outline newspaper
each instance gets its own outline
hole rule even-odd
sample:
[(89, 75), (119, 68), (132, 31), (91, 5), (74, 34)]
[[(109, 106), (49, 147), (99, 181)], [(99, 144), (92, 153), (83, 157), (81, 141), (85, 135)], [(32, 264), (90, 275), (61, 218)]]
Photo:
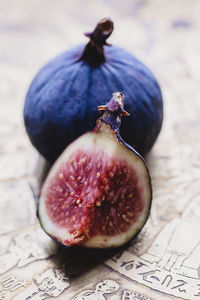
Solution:
[[(198, 36), (200, 2), (180, 0), (174, 2), (154, 1), (117, 1), (111, 5), (111, 1), (97, 1), (94, 8), (91, 1), (87, 0), (85, 16), (93, 16), (94, 22), (109, 13), (118, 26), (118, 33), (111, 39), (113, 44), (123, 45), (140, 57), (153, 69), (160, 81), (164, 99), (165, 118), (161, 134), (156, 144), (146, 158), (153, 184), (153, 199), (150, 217), (141, 232), (124, 250), (118, 251), (114, 249), (105, 254), (100, 251), (64, 249), (54, 241), (41, 229), (36, 216), (36, 208), (41, 184), (48, 166), (33, 148), (27, 137), (22, 120), (22, 110), (25, 93), (30, 81), (41, 65), (61, 50), (67, 48), (65, 36), (67, 36), (68, 46), (73, 45), (76, 34), (78, 44), (81, 33), (85, 31), (83, 23), (91, 29), (92, 24), (84, 23), (82, 13), (78, 8), (82, 2), (65, 1), (53, 2), (47, 0), (41, 1), (29, 0), (29, 6), (25, 0), (20, 0), (15, 3), (4, 1), (0, 3), (1, 16), (0, 21), (0, 30), (3, 38), (0, 39), (0, 106), (0, 274), (0, 300), (42, 300), (46, 299), (93, 300), (148, 300), (179, 299), (200, 300), (200, 145), (199, 122), (200, 104), (199, 100), (200, 56), (200, 42)], [(134, 28), (133, 41), (127, 35), (126, 27)], [(39, 10), (47, 13), (39, 15)], [(56, 21), (51, 18), (57, 14)]]

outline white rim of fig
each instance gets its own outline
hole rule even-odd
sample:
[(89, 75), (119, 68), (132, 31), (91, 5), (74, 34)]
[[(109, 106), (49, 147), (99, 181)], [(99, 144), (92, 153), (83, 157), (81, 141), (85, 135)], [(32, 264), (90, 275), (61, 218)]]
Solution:
[(47, 214), (45, 204), (45, 199), (43, 196), (48, 187), (48, 183), (53, 178), (59, 167), (63, 162), (67, 161), (73, 152), (77, 150), (77, 142), (79, 148), (86, 151), (94, 147), (96, 151), (101, 150), (108, 151), (108, 155), (118, 158), (125, 158), (134, 168), (139, 175), (138, 178), (138, 186), (142, 188), (143, 194), (144, 208), (141, 214), (129, 229), (129, 230), (114, 236), (102, 235), (97, 235), (86, 240), (82, 245), (83, 246), (91, 248), (107, 248), (119, 246), (127, 242), (142, 228), (145, 223), (149, 213), (151, 201), (151, 193), (150, 178), (145, 164), (141, 157), (123, 145), (117, 138), (116, 133), (110, 134), (111, 130), (109, 125), (102, 124), (98, 133), (86, 133), (69, 145), (55, 163), (49, 173), (44, 183), (41, 193), (38, 212), (43, 229), (51, 236), (65, 245), (64, 241), (71, 239), (71, 235), (68, 231), (67, 228), (61, 227), (52, 222), (52, 221)]

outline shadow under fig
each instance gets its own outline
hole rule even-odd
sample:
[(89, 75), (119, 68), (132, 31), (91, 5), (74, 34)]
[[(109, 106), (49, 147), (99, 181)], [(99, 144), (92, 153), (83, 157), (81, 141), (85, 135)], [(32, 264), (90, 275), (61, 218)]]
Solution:
[(111, 258), (126, 249), (130, 246), (130, 241), (128, 243), (120, 247), (107, 249), (103, 249), (87, 248), (79, 246), (68, 247), (68, 248), (62, 245), (58, 244), (58, 250), (57, 254), (54, 259), (56, 264), (58, 268), (62, 269), (66, 276), (69, 277), (75, 276), (79, 276), (95, 268), (100, 265), (105, 261)]

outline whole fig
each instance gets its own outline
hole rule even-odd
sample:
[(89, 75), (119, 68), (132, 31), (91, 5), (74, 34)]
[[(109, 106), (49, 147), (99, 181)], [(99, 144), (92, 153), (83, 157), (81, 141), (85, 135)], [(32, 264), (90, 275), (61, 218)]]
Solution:
[(68, 144), (81, 135), (94, 127), (97, 117), (96, 107), (103, 103), (105, 104), (111, 93), (117, 90), (121, 90), (124, 94), (126, 98), (126, 102), (125, 109), (130, 112), (131, 117), (123, 122), (121, 129), (121, 135), (125, 141), (134, 147), (140, 154), (144, 155), (153, 145), (160, 131), (163, 118), (163, 102), (160, 88), (155, 78), (150, 70), (134, 56), (123, 49), (115, 46), (111, 46), (107, 44), (106, 40), (113, 31), (113, 22), (109, 19), (103, 19), (97, 25), (93, 32), (85, 34), (90, 39), (87, 45), (80, 45), (58, 56), (41, 69), (31, 84), (26, 97), (24, 112), (24, 119), (27, 132), (32, 143), (42, 155), (52, 162), (58, 157)]

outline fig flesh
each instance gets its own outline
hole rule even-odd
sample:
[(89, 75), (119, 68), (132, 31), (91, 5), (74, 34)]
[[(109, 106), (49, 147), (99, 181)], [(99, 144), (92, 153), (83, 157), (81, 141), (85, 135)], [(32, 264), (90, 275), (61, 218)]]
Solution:
[(141, 156), (121, 139), (119, 133), (119, 127), (122, 114), (127, 114), (123, 109), (123, 95), (120, 93), (114, 93), (112, 98), (108, 105), (100, 106), (99, 110), (105, 109), (103, 116), (97, 121), (97, 125), (94, 130), (81, 136), (68, 146), (53, 166), (43, 186), (40, 197), (38, 213), (42, 227), (50, 236), (67, 246), (80, 245), (88, 247), (103, 248), (116, 247), (125, 243), (133, 237), (143, 226), (149, 214), (151, 201), (151, 185), (148, 170), (144, 161)]

